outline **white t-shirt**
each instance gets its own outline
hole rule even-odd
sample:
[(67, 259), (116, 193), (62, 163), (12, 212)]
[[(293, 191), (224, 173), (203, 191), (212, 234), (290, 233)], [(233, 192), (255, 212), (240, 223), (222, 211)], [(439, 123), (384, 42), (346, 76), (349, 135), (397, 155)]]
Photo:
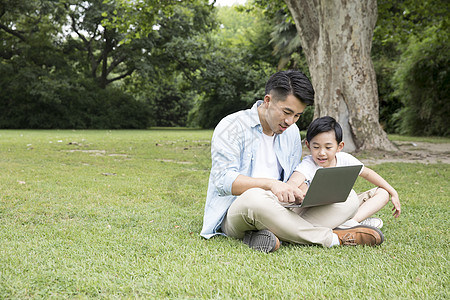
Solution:
[[(295, 171), (302, 173), (306, 178), (308, 185), (316, 173), (317, 169), (322, 168), (315, 163), (311, 155), (307, 155), (309, 156), (304, 157), (300, 163), (296, 168)], [(364, 166), (364, 164), (352, 155), (344, 152), (336, 152), (336, 166), (363, 165), (363, 168), (361, 168), (360, 175), (363, 170)]]
[(282, 168), (276, 156), (274, 149), (274, 143), (275, 135), (271, 136), (262, 133), (262, 136), (259, 147), (256, 153), (252, 175), (253, 178), (269, 178), (279, 180), (281, 177)]

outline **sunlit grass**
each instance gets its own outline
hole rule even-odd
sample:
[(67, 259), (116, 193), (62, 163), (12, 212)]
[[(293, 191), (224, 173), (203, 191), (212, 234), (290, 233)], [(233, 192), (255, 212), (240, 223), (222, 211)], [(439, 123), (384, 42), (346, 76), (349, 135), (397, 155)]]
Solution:
[(399, 141), (418, 142), (438, 143), (450, 143), (450, 138), (446, 137), (418, 137), (404, 136), (393, 134), (389, 135), (389, 137), (390, 141)]
[[(0, 139), (0, 298), (146, 298), (311, 299), (321, 298), (342, 299), (444, 299), (449, 297), (449, 236), (448, 205), (450, 165), (433, 165), (394, 163), (377, 165), (372, 167), (398, 189), (403, 207), (402, 215), (398, 220), (391, 217), (390, 204), (377, 214), (386, 222), (383, 231), (387, 240), (382, 246), (373, 248), (324, 248), (286, 245), (274, 254), (266, 255), (253, 251), (239, 241), (221, 237), (206, 241), (200, 235), (210, 164), (210, 130), (88, 131), (2, 131)], [(361, 191), (370, 187), (367, 183), (358, 179), (355, 189)]]

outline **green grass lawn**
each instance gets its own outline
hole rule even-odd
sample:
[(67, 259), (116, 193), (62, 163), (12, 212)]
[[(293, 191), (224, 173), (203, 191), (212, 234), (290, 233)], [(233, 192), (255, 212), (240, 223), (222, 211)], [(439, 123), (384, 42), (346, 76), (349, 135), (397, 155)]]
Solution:
[[(188, 130), (110, 131), (46, 131), (0, 130), (0, 298), (66, 298), (271, 299), (449, 299), (449, 165), (427, 165), (416, 163), (389, 163), (372, 166), (374, 170), (387, 179), (399, 191), (403, 214), (398, 220), (391, 217), (391, 204), (376, 214), (384, 220), (385, 243), (378, 247), (335, 247), (331, 249), (290, 245), (284, 246), (277, 252), (268, 255), (253, 251), (239, 241), (222, 237), (206, 241), (200, 235), (210, 164), (210, 139), (213, 131)], [(359, 178), (355, 190), (360, 191), (371, 187)]]

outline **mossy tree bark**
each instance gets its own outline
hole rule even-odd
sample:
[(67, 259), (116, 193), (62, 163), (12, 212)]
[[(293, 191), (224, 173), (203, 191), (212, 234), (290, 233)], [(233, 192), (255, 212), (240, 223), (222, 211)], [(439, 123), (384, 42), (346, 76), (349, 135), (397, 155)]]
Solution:
[(344, 130), (345, 151), (350, 152), (360, 150), (371, 149), (396, 150), (395, 146), (389, 141), (386, 134), (379, 124), (379, 108), (377, 86), (375, 73), (370, 54), (371, 50), (373, 33), (377, 18), (377, 5), (376, 0), (285, 0), (294, 19), (307, 60), (312, 82), (316, 91), (315, 106), (315, 117), (328, 115), (336, 118)]

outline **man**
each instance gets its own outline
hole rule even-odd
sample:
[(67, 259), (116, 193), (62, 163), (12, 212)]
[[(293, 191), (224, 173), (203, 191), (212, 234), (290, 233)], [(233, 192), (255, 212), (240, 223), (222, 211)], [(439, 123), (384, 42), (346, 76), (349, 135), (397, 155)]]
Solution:
[[(211, 146), (212, 164), (205, 208), (203, 229), (201, 235), (208, 239), (218, 234), (225, 235), (243, 240), (249, 247), (266, 253), (276, 251), (280, 246), (280, 240), (300, 244), (316, 244), (328, 247), (341, 244), (357, 244), (370, 245), (381, 244), (383, 238), (382, 233), (369, 227), (335, 231), (331, 230), (355, 215), (359, 203), (355, 193), (350, 195), (346, 202), (305, 209), (298, 213), (283, 207), (280, 202), (294, 202), (298, 199), (303, 200), (304, 194), (300, 188), (285, 183), (300, 161), (302, 148), (298, 127), (295, 124), (307, 106), (314, 103), (314, 90), (308, 78), (302, 72), (290, 70), (278, 72), (271, 76), (266, 85), (264, 100), (257, 101), (252, 108), (229, 115), (220, 121), (213, 134)], [(327, 216), (335, 216), (332, 223), (328, 222)]]

